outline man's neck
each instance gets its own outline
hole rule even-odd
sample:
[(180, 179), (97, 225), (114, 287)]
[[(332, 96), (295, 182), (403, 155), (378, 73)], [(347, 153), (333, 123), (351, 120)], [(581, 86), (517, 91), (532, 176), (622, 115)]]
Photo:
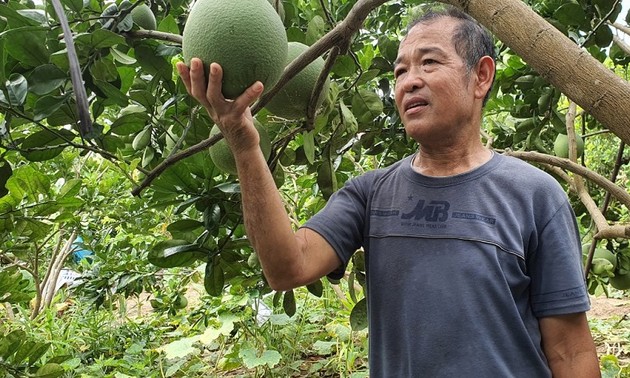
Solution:
[(480, 144), (467, 149), (441, 149), (438, 151), (432, 151), (432, 149), (420, 147), (418, 154), (413, 158), (412, 165), (413, 170), (426, 176), (443, 177), (456, 175), (470, 171), (482, 165), (491, 159), (493, 152), (482, 145)]

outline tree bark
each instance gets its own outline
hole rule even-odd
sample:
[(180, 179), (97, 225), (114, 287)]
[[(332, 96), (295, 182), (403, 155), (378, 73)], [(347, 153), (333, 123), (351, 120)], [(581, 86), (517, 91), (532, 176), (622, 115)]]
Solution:
[(536, 13), (520, 0), (441, 0), (441, 2), (450, 4), (462, 9), (490, 30), (494, 35), (508, 46), (542, 76), (605, 126), (626, 143), (630, 143), (630, 84), (616, 75)]

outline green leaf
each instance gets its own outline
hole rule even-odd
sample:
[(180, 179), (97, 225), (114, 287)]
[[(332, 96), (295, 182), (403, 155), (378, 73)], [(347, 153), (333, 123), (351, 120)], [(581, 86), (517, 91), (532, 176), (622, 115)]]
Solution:
[(74, 132), (65, 129), (51, 130), (45, 129), (32, 134), (21, 143), (21, 148), (25, 150), (20, 152), (28, 161), (44, 161), (49, 160), (57, 156), (68, 146), (68, 142), (65, 140), (72, 141), (76, 136)]
[[(5, 39), (1, 38), (0, 39), (0, 82), (5, 82), (7, 77), (6, 76), (6, 72), (5, 67), (8, 55), (6, 49), (6, 44)], [(0, 94), (2, 93), (1, 91)]]
[(119, 88), (116, 87), (108, 82), (101, 80), (94, 80), (94, 84), (104, 93), (104, 97), (118, 105), (122, 107), (127, 106), (129, 101), (128, 98), (125, 94), (121, 92)]
[(353, 135), (358, 131), (358, 123), (356, 118), (350, 109), (340, 100), (339, 105), (341, 110), (342, 122), (345, 129), (348, 134)]
[(186, 357), (192, 354), (196, 354), (200, 351), (193, 346), (198, 340), (200, 336), (194, 336), (192, 337), (184, 338), (177, 340), (158, 348), (157, 350), (165, 353), (165, 357), (168, 359), (181, 359)]
[(100, 28), (90, 33), (84, 33), (76, 35), (74, 39), (77, 45), (84, 45), (92, 49), (100, 49), (113, 47), (125, 43), (125, 39), (120, 35), (109, 30)]
[(149, 91), (145, 90), (133, 90), (129, 92), (129, 98), (134, 101), (141, 105), (146, 109), (152, 109), (156, 102), (156, 96)]
[(148, 121), (148, 114), (145, 112), (135, 112), (131, 113), (125, 114), (116, 119), (111, 126), (112, 132), (118, 135), (127, 135), (134, 134), (138, 132), (143, 129)]
[(144, 71), (151, 75), (160, 76), (166, 79), (170, 79), (172, 74), (172, 64), (164, 58), (158, 55), (156, 49), (158, 48), (144, 44), (135, 46), (135, 56)]
[(62, 0), (62, 4), (69, 9), (76, 13), (79, 13), (83, 8), (83, 0)]
[(367, 123), (372, 123), (376, 117), (382, 114), (384, 107), (381, 98), (374, 92), (368, 89), (360, 88), (356, 94), (352, 97), (352, 112), (360, 124)]
[(199, 221), (192, 219), (181, 219), (172, 223), (167, 226), (167, 230), (172, 234), (174, 238), (191, 240), (190, 239), (195, 239), (195, 235), (199, 235), (195, 231), (200, 229), (203, 227), (203, 223)]
[(332, 68), (332, 72), (336, 75), (340, 77), (349, 77), (355, 73), (357, 69), (354, 59), (347, 55), (338, 56)]
[(203, 216), (203, 225), (205, 229), (211, 232), (216, 230), (220, 228), (221, 213), (221, 209), (219, 205), (215, 203), (208, 206), (204, 209)]
[(20, 330), (16, 330), (9, 333), (2, 338), (0, 338), (0, 357), (3, 357), (3, 359), (7, 360), (16, 353), (23, 341), (27, 339), (25, 331)]
[(40, 24), (33, 20), (22, 15), (17, 11), (3, 4), (0, 8), (0, 16), (5, 17), (8, 21), (8, 22), (12, 29), (16, 29), (25, 26), (34, 26)]
[(612, 42), (613, 40), (613, 34), (609, 26), (607, 25), (601, 25), (599, 29), (597, 31), (594, 36), (595, 42), (599, 47), (604, 48), (608, 47)]
[(554, 18), (561, 22), (563, 24), (569, 26), (579, 26), (584, 24), (586, 20), (586, 16), (584, 11), (581, 5), (573, 2), (569, 2), (564, 4), (557, 9), (554, 13)]
[(321, 279), (318, 280), (310, 284), (306, 285), (308, 291), (312, 294), (317, 297), (321, 297), (323, 293), (323, 284), (321, 280)]
[(241, 319), (234, 315), (230, 314), (224, 314), (219, 316), (220, 325), (219, 328), (211, 327), (206, 328), (203, 334), (200, 335), (199, 341), (204, 344), (209, 345), (221, 335), (228, 336), (234, 330), (234, 326), (235, 322), (241, 320)]
[(160, 22), (157, 28), (158, 31), (177, 35), (180, 35), (181, 33), (179, 29), (177, 21), (173, 16), (174, 15), (170, 14), (169, 15), (163, 18)]
[(21, 15), (35, 22), (33, 24), (48, 26), (48, 18), (42, 9), (21, 9), (16, 11)]
[(48, 350), (52, 344), (48, 342), (37, 342), (33, 347), (31, 352), (29, 355), (29, 364), (33, 364), (37, 362)]
[(305, 154), (307, 159), (310, 164), (314, 164), (313, 163), (315, 159), (315, 145), (314, 134), (313, 130), (308, 132), (303, 132), (302, 137), (303, 135), (303, 146)]
[(59, 96), (55, 95), (47, 95), (40, 98), (34, 103), (33, 110), (34, 114), (33, 118), (36, 122), (44, 119), (53, 114), (63, 106), (67, 101), (71, 94), (67, 93), (64, 95)]
[[(14, 232), (21, 235), (23, 237), (28, 237), (32, 241), (37, 241), (42, 239), (49, 235), (52, 229), (52, 225), (32, 218), (22, 218), (17, 220)], [(48, 207), (43, 207), (44, 210), (48, 209), (51, 206), (46, 206)]]
[(136, 63), (137, 61), (136, 59), (122, 52), (115, 48), (111, 48), (110, 51), (114, 60), (126, 65), (132, 65)]
[(26, 98), (27, 93), (28, 89), (28, 84), (26, 78), (20, 74), (15, 73), (10, 76), (8, 81), (5, 83), (7, 91), (9, 103), (13, 106), (22, 106)]
[(305, 39), (305, 44), (309, 46), (318, 41), (325, 33), (326, 25), (324, 19), (320, 16), (316, 14), (309, 22), (307, 28)]
[(69, 78), (66, 72), (62, 71), (56, 66), (52, 64), (44, 64), (33, 69), (28, 76), (28, 90), (37, 95), (44, 95), (49, 93), (63, 85)]
[(350, 317), (350, 321), (351, 327), (353, 331), (359, 331), (364, 329), (368, 327), (367, 308), (367, 301), (365, 297), (356, 303), (351, 312)]
[(13, 171), (11, 166), (8, 161), (6, 161), (3, 157), (0, 161), (0, 198), (8, 194), (8, 189), (6, 188), (6, 184), (9, 179), (12, 175)]
[(14, 170), (13, 175), (8, 181), (6, 185), (10, 192), (11, 196), (19, 201), (25, 198), (32, 202), (37, 202), (41, 194), (47, 196), (50, 189), (50, 182), (45, 175), (31, 165), (26, 165)]
[(283, 298), (283, 302), (282, 302), (285, 313), (290, 317), (292, 317), (296, 312), (296, 306), (295, 295), (293, 290), (289, 290), (289, 291), (284, 292)]
[(150, 249), (148, 256), (148, 261), (154, 265), (163, 268), (168, 268), (189, 266), (195, 262), (196, 262), (199, 257), (205, 257), (206, 253), (202, 252), (197, 244), (190, 244), (188, 241), (179, 239), (170, 239), (172, 240), (159, 241), (154, 247)]
[(281, 358), (280, 353), (274, 350), (265, 350), (259, 355), (255, 349), (251, 348), (244, 348), (239, 351), (239, 356), (243, 361), (244, 365), (249, 369), (252, 369), (261, 366), (269, 366), (267, 367), (272, 368), (280, 362)]
[[(8, 54), (25, 66), (30, 66), (35, 67), (49, 63), (50, 53), (46, 44), (46, 31), (39, 28), (26, 27), (17, 29), (11, 29), (10, 37), (5, 38), (5, 47)], [(1, 34), (5, 35), (6, 32)]]
[(204, 280), (204, 287), (207, 293), (212, 296), (216, 297), (221, 296), (225, 283), (225, 279), (224, 272), (220, 264), (220, 260), (218, 258), (214, 258), (206, 264)]
[(38, 369), (34, 377), (45, 378), (54, 378), (62, 376), (66, 372), (61, 365), (54, 363), (47, 363)]
[(82, 185), (82, 179), (71, 179), (66, 181), (60, 190), (58, 196), (60, 199), (65, 198), (73, 198), (78, 195), (81, 189)]

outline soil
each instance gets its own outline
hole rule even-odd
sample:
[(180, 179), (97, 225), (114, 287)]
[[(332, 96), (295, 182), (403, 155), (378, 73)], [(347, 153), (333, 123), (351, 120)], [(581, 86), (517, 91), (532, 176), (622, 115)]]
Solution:
[(625, 316), (630, 315), (630, 300), (613, 298), (608, 298), (603, 295), (601, 296), (591, 296), (591, 309), (586, 315), (590, 318), (602, 319), (617, 318), (621, 319)]

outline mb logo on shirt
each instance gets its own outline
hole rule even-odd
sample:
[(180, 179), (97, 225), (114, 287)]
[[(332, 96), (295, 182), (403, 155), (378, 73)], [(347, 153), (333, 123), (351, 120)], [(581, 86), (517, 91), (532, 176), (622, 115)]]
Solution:
[(414, 209), (407, 213), (401, 214), (401, 219), (408, 220), (410, 219), (419, 220), (423, 219), (430, 222), (445, 222), (449, 216), (448, 211), (450, 207), (450, 203), (446, 201), (431, 201), (426, 204), (424, 200), (419, 200)]

